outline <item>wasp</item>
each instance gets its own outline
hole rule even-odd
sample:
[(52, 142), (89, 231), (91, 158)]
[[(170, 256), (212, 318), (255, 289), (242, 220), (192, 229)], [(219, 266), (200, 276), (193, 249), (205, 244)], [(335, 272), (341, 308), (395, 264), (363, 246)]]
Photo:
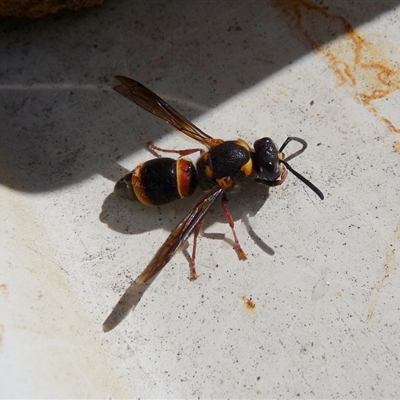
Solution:
[[(234, 221), (227, 207), (227, 192), (237, 188), (247, 180), (270, 187), (281, 185), (285, 180), (289, 171), (316, 193), (322, 200), (324, 197), (321, 191), (308, 180), (290, 166), (283, 152), (286, 146), (292, 141), (300, 143), (302, 148), (289, 158), (292, 158), (305, 150), (308, 144), (302, 139), (297, 137), (288, 137), (278, 150), (272, 139), (265, 137), (255, 141), (253, 148), (241, 139), (226, 141), (209, 136), (183, 116), (170, 105), (149, 89), (135, 80), (122, 76), (115, 76), (116, 82), (112, 89), (150, 113), (162, 119), (175, 128), (203, 145), (207, 149), (199, 148), (183, 150), (167, 150), (148, 143), (149, 150), (156, 153), (158, 157), (140, 164), (130, 173), (119, 180), (115, 185), (114, 192), (122, 197), (149, 205), (162, 205), (191, 195), (198, 186), (204, 191), (191, 210), (173, 230), (143, 271), (134, 282), (136, 296), (134, 300), (125, 298), (133, 296), (127, 291), (103, 325), (105, 332), (115, 327), (115, 311), (124, 316), (117, 318), (118, 324), (140, 300), (137, 294), (145, 292), (139, 288), (152, 281), (193, 233), (193, 248), (190, 260), (190, 280), (196, 279), (195, 261), (196, 243), (205, 215), (220, 196), (223, 210), (234, 237), (234, 248), (240, 260), (246, 260), (246, 255), (241, 247), (234, 229)], [(182, 157), (199, 151), (200, 155), (195, 165), (189, 160)], [(178, 153), (178, 159), (159, 156), (158, 152)]]

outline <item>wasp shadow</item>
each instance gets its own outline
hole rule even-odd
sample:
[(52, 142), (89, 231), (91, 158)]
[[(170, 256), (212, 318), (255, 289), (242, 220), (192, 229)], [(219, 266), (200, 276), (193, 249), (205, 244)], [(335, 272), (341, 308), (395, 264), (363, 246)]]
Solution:
[[(99, 216), (99, 220), (113, 230), (117, 232), (129, 235), (135, 235), (152, 231), (161, 227), (168, 231), (172, 231), (177, 224), (186, 214), (191, 208), (196, 197), (182, 199), (178, 202), (174, 202), (161, 206), (147, 206), (137, 201), (133, 201), (122, 198), (114, 193), (110, 193), (103, 202), (102, 209)], [(199, 195), (200, 191), (195, 193)]]
[[(129, 234), (135, 234), (153, 229), (162, 223), (162, 215), (177, 209), (176, 202), (162, 207), (146, 207), (137, 202), (128, 201), (111, 193), (105, 200), (100, 216), (100, 220), (112, 229)], [(229, 199), (229, 209), (234, 221), (241, 219), (245, 221), (246, 228), (250, 235), (254, 239), (256, 244), (268, 254), (272, 255), (273, 251), (253, 230), (249, 221), (249, 216), (255, 216), (269, 198), (269, 187), (250, 183), (240, 189), (232, 193)], [(151, 284), (158, 274), (145, 283), (141, 283), (138, 278), (129, 285), (103, 324), (103, 332), (109, 332), (121, 323), (136, 307)], [(203, 225), (204, 231), (216, 221), (226, 223), (226, 217), (217, 203), (206, 216)], [(233, 244), (232, 239), (227, 239), (226, 232), (222, 233), (203, 234), (206, 238), (220, 240)], [(191, 207), (187, 207), (187, 212), (183, 211), (182, 203), (188, 203), (194, 199), (185, 199), (180, 201), (179, 221), (190, 212)], [(173, 230), (172, 221), (166, 218), (163, 224), (167, 230)], [(190, 257), (186, 246), (184, 253), (189, 262)], [(138, 214), (142, 214), (141, 223), (137, 223)], [(169, 221), (167, 225), (164, 224)]]
[[(172, 231), (177, 225), (191, 210), (196, 200), (202, 194), (198, 189), (194, 195), (162, 206), (146, 206), (138, 202), (128, 200), (120, 197), (114, 193), (110, 193), (103, 202), (102, 209), (99, 216), (99, 220), (113, 230), (117, 232), (129, 235), (135, 235), (155, 230), (161, 227), (168, 232)], [(272, 250), (255, 231), (251, 226), (249, 218), (255, 216), (263, 207), (269, 196), (269, 188), (263, 185), (247, 182), (235, 191), (227, 193), (229, 211), (234, 221), (243, 221), (247, 231), (257, 245), (268, 254), (274, 254)], [(221, 239), (232, 244), (230, 232), (226, 219), (218, 200), (205, 217), (203, 221), (202, 236), (216, 240)], [(227, 228), (219, 233), (207, 233), (207, 230), (216, 222), (226, 224)], [(262, 211), (258, 217), (263, 218)]]

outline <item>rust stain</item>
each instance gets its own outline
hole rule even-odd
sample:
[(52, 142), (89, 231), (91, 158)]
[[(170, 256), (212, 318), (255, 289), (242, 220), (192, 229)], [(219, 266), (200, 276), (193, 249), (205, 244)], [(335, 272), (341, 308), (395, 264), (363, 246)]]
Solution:
[(241, 297), (241, 298), (244, 302), (247, 309), (252, 310), (254, 310), (256, 306), (256, 305), (252, 300), (248, 298), (244, 295), (242, 296)]
[(379, 296), (382, 289), (387, 279), (388, 279), (395, 268), (395, 260), (397, 256), (395, 242), (400, 242), (400, 222), (399, 220), (397, 227), (393, 240), (389, 244), (386, 253), (382, 269), (378, 276), (377, 281), (374, 286), (371, 290), (369, 297), (364, 315), (366, 315), (364, 319), (366, 323), (369, 323), (375, 314), (375, 310), (379, 300)]
[[(384, 46), (373, 46), (368, 40), (361, 36), (344, 17), (330, 13), (327, 8), (307, 0), (272, 0), (272, 4), (286, 15), (298, 33), (302, 36), (303, 40), (321, 56), (335, 74), (337, 86), (345, 87), (351, 91), (354, 98), (364, 106), (387, 126), (392, 133), (400, 133), (400, 127), (381, 111), (376, 101), (386, 98), (400, 89), (400, 67), (392, 67), (381, 52)], [(331, 41), (334, 37), (337, 40)]]
[(394, 151), (400, 154), (400, 142), (396, 141), (393, 144)]

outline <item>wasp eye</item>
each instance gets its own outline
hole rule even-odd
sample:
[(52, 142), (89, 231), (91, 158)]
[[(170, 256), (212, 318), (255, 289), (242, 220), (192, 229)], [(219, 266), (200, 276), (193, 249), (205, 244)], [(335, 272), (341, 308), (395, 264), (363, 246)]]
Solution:
[(278, 159), (276, 162), (268, 161), (262, 166), (262, 168), (265, 178), (269, 181), (274, 181), (278, 179), (281, 174), (281, 170)]

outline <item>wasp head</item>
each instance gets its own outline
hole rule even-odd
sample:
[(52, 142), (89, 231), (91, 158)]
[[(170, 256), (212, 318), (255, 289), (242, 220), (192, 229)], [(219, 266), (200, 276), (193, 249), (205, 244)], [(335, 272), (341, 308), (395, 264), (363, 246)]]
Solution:
[(274, 142), (269, 138), (265, 137), (256, 141), (254, 144), (254, 158), (253, 158), (258, 175), (263, 178), (270, 182), (276, 182), (280, 177), (283, 169), (277, 148)]

